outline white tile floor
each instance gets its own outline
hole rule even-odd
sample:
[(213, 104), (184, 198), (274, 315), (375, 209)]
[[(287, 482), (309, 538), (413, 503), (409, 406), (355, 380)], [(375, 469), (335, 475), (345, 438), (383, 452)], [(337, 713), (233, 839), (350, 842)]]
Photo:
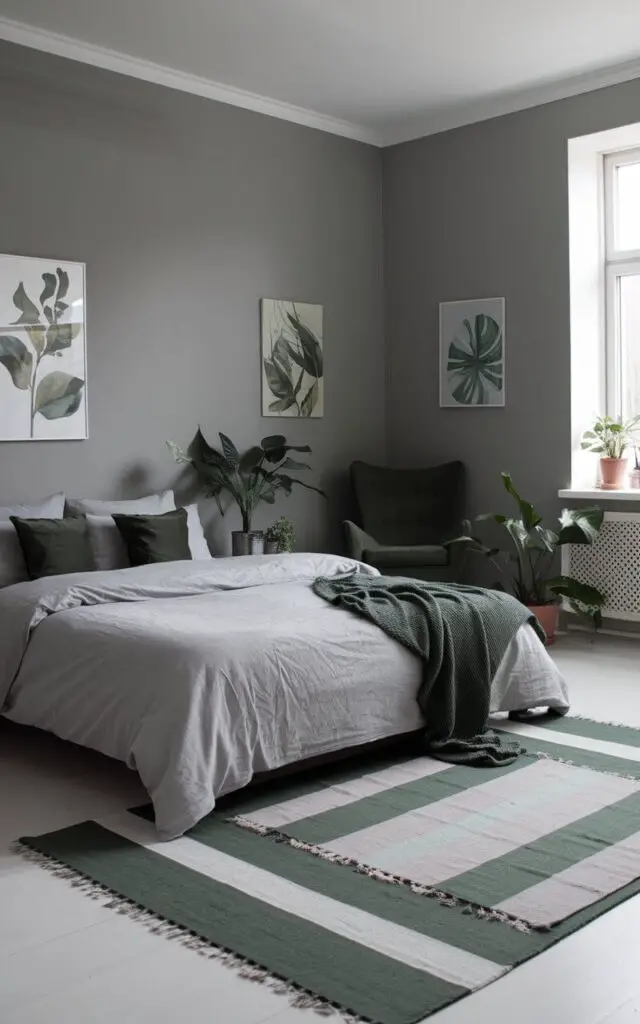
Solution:
[[(106, 909), (9, 851), (11, 841), (21, 834), (42, 832), (145, 801), (145, 794), (133, 774), (107, 760), (34, 731), (13, 729), (0, 721), (0, 1024), (176, 1024), (308, 1024), (321, 1019), (312, 1012), (291, 1009), (285, 998), (183, 948)], [(640, 899), (636, 897), (492, 985), (430, 1018), (435, 1024), (475, 1024), (516, 1017), (521, 1024), (640, 1024)], [(597, 719), (620, 721), (640, 727), (640, 642), (574, 635), (560, 639), (553, 653), (570, 683), (574, 711)]]

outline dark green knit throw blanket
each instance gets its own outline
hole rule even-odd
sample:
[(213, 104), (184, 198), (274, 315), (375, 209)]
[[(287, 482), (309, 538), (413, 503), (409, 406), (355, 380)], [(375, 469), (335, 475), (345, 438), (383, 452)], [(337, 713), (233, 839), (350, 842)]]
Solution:
[(426, 720), (427, 749), (430, 754), (447, 761), (485, 766), (508, 764), (524, 751), (517, 742), (506, 742), (487, 728), (492, 680), (510, 642), (523, 624), (530, 622), (543, 639), (544, 634), (530, 611), (513, 597), (504, 593), (470, 586), (425, 582), (411, 578), (372, 576), (357, 573), (337, 579), (319, 578), (314, 583), (314, 592), (331, 603), (365, 617), (422, 659), (423, 679), (417, 700)]

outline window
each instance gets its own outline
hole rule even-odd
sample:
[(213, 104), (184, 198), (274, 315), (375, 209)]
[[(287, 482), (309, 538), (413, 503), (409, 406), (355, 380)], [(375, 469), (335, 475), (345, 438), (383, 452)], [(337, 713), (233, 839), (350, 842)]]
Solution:
[(605, 267), (606, 354), (606, 405), (609, 416), (629, 418), (640, 413), (640, 147), (621, 152), (608, 154), (604, 157)]

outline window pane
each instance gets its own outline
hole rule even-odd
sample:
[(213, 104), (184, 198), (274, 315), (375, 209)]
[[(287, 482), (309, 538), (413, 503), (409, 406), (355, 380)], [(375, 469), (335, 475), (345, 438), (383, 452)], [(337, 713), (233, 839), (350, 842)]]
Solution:
[(615, 245), (617, 250), (640, 250), (640, 163), (621, 164), (617, 169), (617, 191), (616, 234)]
[(625, 418), (640, 414), (640, 274), (620, 276), (620, 317), (622, 413)]

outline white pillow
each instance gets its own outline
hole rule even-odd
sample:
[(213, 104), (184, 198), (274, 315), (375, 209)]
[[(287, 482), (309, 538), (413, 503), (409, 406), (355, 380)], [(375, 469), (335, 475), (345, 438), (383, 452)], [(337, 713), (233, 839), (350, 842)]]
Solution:
[[(97, 570), (109, 570), (130, 567), (130, 562), (126, 547), (111, 515), (86, 515), (90, 543)], [(196, 505), (186, 506), (190, 552), (194, 560), (208, 560), (212, 557), (206, 541)], [(153, 514), (155, 513), (128, 512), (123, 514)]]
[(18, 504), (10, 506), (0, 506), (0, 521), (9, 521), (11, 516), (15, 516), (23, 518), (62, 518), (64, 512), (65, 494), (57, 493), (32, 504)]
[(10, 520), (10, 516), (18, 516), (22, 518), (59, 518), (63, 517), (65, 496), (60, 493), (47, 497), (38, 503), (27, 505), (0, 506), (0, 588), (9, 586), (15, 583), (27, 581), (29, 577), (16, 530)]
[(137, 499), (129, 500), (97, 500), (80, 498), (76, 499), (67, 499), (66, 506), (69, 513), (81, 513), (104, 517), (116, 514), (132, 515), (136, 514), (147, 515), (163, 514), (174, 509), (175, 503), (172, 491), (167, 490), (162, 492)]

